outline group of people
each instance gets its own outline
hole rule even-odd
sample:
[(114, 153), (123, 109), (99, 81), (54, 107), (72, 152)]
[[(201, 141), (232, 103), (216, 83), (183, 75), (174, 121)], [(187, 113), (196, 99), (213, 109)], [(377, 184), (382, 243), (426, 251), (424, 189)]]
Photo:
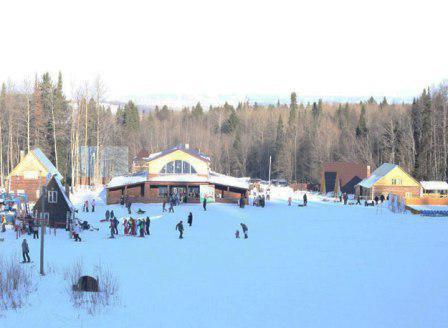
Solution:
[[(87, 200), (85, 200), (83, 206), (83, 212), (89, 212), (89, 201)], [(91, 212), (95, 212), (95, 199), (92, 199), (90, 202), (91, 208)]]
[[(307, 206), (307, 195), (308, 194), (304, 193), (303, 198), (303, 202), (301, 205), (299, 202), (299, 206)], [(292, 199), (291, 195), (288, 199), (288, 206), (291, 206), (292, 204)]]
[[(248, 228), (246, 224), (242, 223), (240, 223), (244, 235), (244, 239), (247, 239), (248, 237)], [(235, 238), (239, 239), (240, 237), (240, 231), (237, 229), (235, 233)]]
[[(139, 237), (143, 237), (146, 235), (150, 235), (150, 227), (151, 221), (149, 217), (146, 217), (146, 219), (135, 219), (131, 217), (128, 219), (130, 220), (126, 219), (123, 221), (124, 231), (124, 235), (128, 235), (135, 236), (139, 235)], [(117, 224), (115, 223), (119, 221), (117, 219), (114, 224), (113, 223), (115, 229), (117, 229)], [(113, 238), (113, 233), (111, 227), (111, 238)], [(114, 231), (118, 234), (118, 230)]]
[(265, 195), (259, 195), (255, 197), (254, 196), (253, 205), (253, 206), (262, 207), (264, 208), (265, 207), (266, 199)]

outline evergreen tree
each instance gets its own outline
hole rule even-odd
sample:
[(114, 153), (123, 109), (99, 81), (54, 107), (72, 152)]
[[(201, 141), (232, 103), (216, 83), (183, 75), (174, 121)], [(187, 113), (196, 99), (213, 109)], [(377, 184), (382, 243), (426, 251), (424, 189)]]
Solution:
[(358, 124), (356, 130), (356, 136), (358, 137), (362, 137), (366, 136), (367, 132), (366, 117), (366, 111), (365, 106), (363, 103), (361, 106), (361, 110), (359, 119)]
[(193, 109), (192, 108), (192, 113), (193, 117), (198, 118), (202, 116), (203, 114), (203, 109), (199, 101)]
[(231, 112), (228, 118), (223, 124), (221, 130), (222, 133), (229, 134), (233, 133), (236, 130), (240, 123), (240, 121), (235, 110), (232, 108)]
[(295, 92), (292, 92), (291, 95), (290, 109), (288, 123), (289, 126), (292, 126), (295, 122), (297, 115), (297, 111), (298, 107), (297, 102), (297, 96)]
[(127, 131), (136, 131), (139, 127), (140, 123), (140, 119), (138, 109), (136, 105), (131, 101), (129, 101), (124, 107), (124, 125)]

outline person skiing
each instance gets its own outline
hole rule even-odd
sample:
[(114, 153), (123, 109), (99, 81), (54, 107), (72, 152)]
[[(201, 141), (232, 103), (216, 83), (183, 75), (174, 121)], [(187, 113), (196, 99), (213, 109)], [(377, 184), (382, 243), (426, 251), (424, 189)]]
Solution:
[(183, 225), (183, 221), (181, 220), (176, 226), (176, 230), (179, 231), (179, 239), (183, 239), (183, 233), (184, 229)]
[(92, 199), (91, 202), (92, 212), (95, 212), (95, 199)]
[(207, 204), (207, 200), (206, 197), (204, 197), (203, 202), (203, 208), (205, 212), (206, 210)]
[(307, 195), (308, 194), (304, 193), (303, 198), (303, 205), (306, 206), (307, 206)]
[(235, 234), (235, 238), (238, 239), (240, 238), (240, 234), (239, 230), (236, 230)]
[(241, 225), (244, 235), (244, 238), (247, 239), (248, 237), (248, 227), (243, 223), (239, 224)]
[(148, 216), (145, 221), (146, 234), (149, 235), (150, 235), (150, 219)]
[(23, 263), (27, 263), (31, 262), (30, 260), (29, 251), (29, 247), (26, 239), (23, 239), (22, 246)]
[(107, 210), (106, 209), (105, 216), (106, 221), (109, 221), (110, 217), (110, 212), (111, 211)]
[(190, 212), (188, 216), (188, 221), (187, 221), (190, 227), (192, 226), (193, 218), (193, 216), (191, 212)]

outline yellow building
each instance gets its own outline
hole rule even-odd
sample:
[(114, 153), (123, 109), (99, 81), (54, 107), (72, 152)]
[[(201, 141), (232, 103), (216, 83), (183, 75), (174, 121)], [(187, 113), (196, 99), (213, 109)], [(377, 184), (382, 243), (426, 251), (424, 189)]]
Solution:
[(385, 163), (379, 167), (368, 177), (356, 185), (356, 194), (363, 196), (368, 199), (372, 199), (376, 196), (384, 195), (385, 197), (389, 194), (399, 195), (403, 197), (419, 197), (421, 192), (421, 184), (399, 166), (395, 164)]

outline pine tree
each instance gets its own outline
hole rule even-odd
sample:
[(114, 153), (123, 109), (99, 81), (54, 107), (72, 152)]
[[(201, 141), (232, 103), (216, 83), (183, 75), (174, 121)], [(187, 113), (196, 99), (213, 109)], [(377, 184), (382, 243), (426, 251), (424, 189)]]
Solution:
[(358, 124), (356, 130), (356, 136), (358, 137), (362, 137), (366, 136), (367, 132), (366, 117), (366, 111), (365, 106), (363, 103), (361, 106), (361, 110), (359, 119)]
[(289, 114), (288, 125), (291, 126), (295, 123), (297, 115), (297, 111), (298, 107), (297, 102), (297, 96), (295, 92), (292, 92), (291, 95), (290, 110)]
[(193, 109), (192, 108), (192, 113), (193, 117), (198, 118), (202, 116), (203, 114), (203, 109), (199, 101)]
[(139, 127), (140, 123), (140, 119), (137, 107), (132, 101), (130, 101), (125, 105), (124, 110), (124, 125), (127, 131), (137, 131)]
[(240, 125), (240, 121), (235, 110), (232, 108), (231, 112), (228, 118), (223, 124), (221, 130), (222, 133), (229, 134), (233, 133), (238, 127)]

